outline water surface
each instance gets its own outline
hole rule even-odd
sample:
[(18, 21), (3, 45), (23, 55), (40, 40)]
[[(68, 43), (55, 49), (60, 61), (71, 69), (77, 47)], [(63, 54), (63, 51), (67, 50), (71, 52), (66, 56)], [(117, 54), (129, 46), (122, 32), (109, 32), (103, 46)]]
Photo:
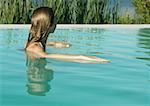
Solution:
[(17, 50), (23, 48), (27, 38), (29, 29), (0, 29), (0, 106), (68, 106), (136, 106), (149, 106), (150, 102), (149, 94), (150, 86), (150, 78), (149, 74), (150, 70), (150, 29), (127, 28), (111, 29), (57, 29), (54, 34), (49, 35), (49, 41), (66, 41), (72, 45), (70, 48), (62, 49), (47, 48), (47, 52), (52, 53), (77, 54), (95, 56), (111, 60), (111, 62), (106, 64), (86, 64), (66, 62), (59, 61), (48, 59), (38, 59), (32, 60), (28, 59), (23, 51)]

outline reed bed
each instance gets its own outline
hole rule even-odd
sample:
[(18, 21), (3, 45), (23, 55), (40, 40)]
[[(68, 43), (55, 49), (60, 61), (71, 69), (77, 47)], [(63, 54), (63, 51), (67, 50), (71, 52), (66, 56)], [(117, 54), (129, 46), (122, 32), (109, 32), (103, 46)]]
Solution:
[[(57, 23), (62, 24), (109, 24), (128, 23), (126, 24), (133, 23), (143, 23), (142, 19), (141, 19), (140, 15), (135, 15), (135, 17), (133, 17), (129, 14), (131, 13), (125, 13), (124, 15), (120, 16), (119, 13), (120, 5), (119, 0), (0, 0), (0, 23), (3, 24), (8, 24), (12, 23), (17, 24), (22, 24), (30, 23), (31, 15), (34, 9), (39, 7), (42, 6), (48, 6), (54, 9), (55, 15), (57, 18)], [(145, 23), (149, 23), (149, 14), (145, 16), (146, 19)], [(139, 0), (133, 0), (133, 3), (136, 4)], [(113, 1), (114, 4), (112, 6), (112, 1)], [(145, 11), (148, 12), (149, 12), (149, 10)], [(139, 19), (140, 21), (137, 20)]]

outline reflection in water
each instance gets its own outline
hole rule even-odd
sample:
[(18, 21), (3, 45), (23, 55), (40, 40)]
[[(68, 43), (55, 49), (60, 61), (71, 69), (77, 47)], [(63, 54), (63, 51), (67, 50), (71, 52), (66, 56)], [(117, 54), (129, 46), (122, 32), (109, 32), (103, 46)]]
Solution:
[(45, 67), (47, 63), (46, 59), (42, 58), (43, 59), (37, 58), (32, 58), (32, 59), (27, 56), (27, 60), (26, 64), (28, 68), (27, 73), (28, 79), (27, 88), (27, 92), (32, 95), (43, 96), (45, 96), (45, 93), (49, 91), (51, 88), (49, 84), (49, 83), (53, 78), (53, 71), (50, 69), (46, 69)]
[(86, 42), (88, 40), (94, 40), (92, 41), (96, 40), (100, 40), (104, 39), (103, 35), (105, 31), (105, 29), (93, 28), (79, 28), (74, 29), (57, 29), (55, 33), (50, 35), (49, 34), (49, 38), (50, 40), (59, 41), (72, 41), (76, 42), (77, 41), (82, 40), (82, 42)]
[[(91, 55), (95, 55), (100, 54), (103, 47), (99, 45), (105, 41), (106, 36), (105, 32), (109, 29), (92, 28), (88, 28), (84, 27), (86, 28), (81, 28), (65, 29), (57, 29), (55, 32), (55, 33), (49, 35), (49, 41), (58, 41), (62, 42), (63, 41), (68, 43), (71, 44), (71, 48), (67, 49), (60, 50), (58, 51), (62, 53), (69, 54), (74, 54)], [(55, 49), (52, 49), (53, 53), (59, 52), (57, 51), (59, 50)]]
[(91, 33), (96, 33), (100, 34), (104, 33), (104, 32), (106, 29), (93, 28), (81, 28), (77, 29), (78, 28), (74, 29), (72, 29), (80, 32)]
[[(0, 29), (0, 44), (3, 45), (7, 45), (9, 48), (9, 46), (12, 47), (12, 45), (20, 43), (22, 44), (22, 38), (23, 34), (19, 34), (24, 32), (23, 31), (22, 29)], [(21, 40), (18, 40), (19, 39)]]
[[(136, 58), (145, 60), (150, 61), (150, 28), (143, 28), (145, 29), (140, 29), (138, 33), (139, 37), (138, 41), (139, 39), (138, 45), (140, 45), (138, 46), (142, 48), (145, 49), (144, 53), (145, 53), (149, 56), (147, 57), (138, 57)], [(150, 66), (150, 65), (149, 64), (149, 66)]]

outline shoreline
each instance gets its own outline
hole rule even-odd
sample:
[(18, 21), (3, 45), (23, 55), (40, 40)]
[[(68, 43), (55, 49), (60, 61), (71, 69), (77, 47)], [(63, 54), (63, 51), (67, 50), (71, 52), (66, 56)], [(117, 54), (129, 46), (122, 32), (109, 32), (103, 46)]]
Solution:
[[(57, 24), (57, 29), (68, 29), (83, 28), (150, 28), (150, 24)], [(0, 24), (0, 29), (15, 29), (18, 28), (16, 29), (25, 28), (30, 28), (30, 24)]]

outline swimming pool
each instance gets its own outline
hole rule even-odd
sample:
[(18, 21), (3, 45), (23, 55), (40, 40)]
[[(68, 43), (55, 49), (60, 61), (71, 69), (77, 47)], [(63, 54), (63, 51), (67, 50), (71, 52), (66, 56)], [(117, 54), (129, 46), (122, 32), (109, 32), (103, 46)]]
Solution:
[(52, 53), (78, 54), (95, 56), (107, 59), (111, 61), (110, 63), (100, 64), (86, 64), (67, 62), (58, 61), (49, 59), (38, 59), (33, 62), (27, 63), (25, 52), (18, 50), (24, 47), (28, 34), (29, 28), (18, 28), (8, 29), (0, 29), (0, 106), (68, 106), (149, 106), (150, 102), (149, 92), (150, 88), (150, 28), (82, 28), (64, 29), (58, 28), (54, 33), (49, 35), (49, 41), (66, 41), (72, 45), (70, 48), (61, 49), (47, 48), (47, 52)]

